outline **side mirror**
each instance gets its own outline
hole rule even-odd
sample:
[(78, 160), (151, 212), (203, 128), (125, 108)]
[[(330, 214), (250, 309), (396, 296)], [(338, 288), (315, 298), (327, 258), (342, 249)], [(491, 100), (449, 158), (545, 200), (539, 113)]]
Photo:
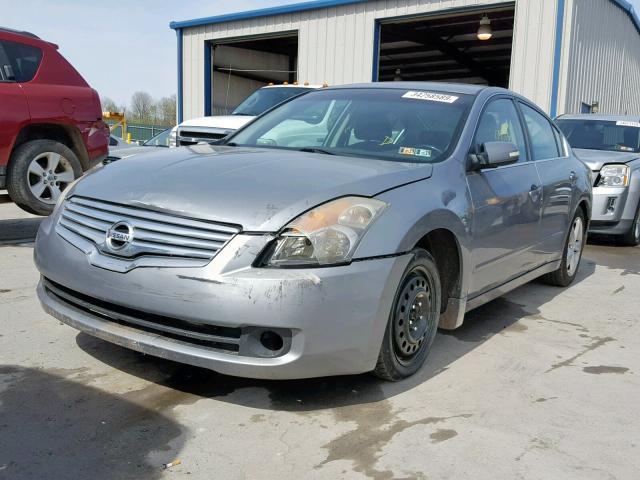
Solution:
[(500, 166), (512, 164), (518, 162), (520, 157), (520, 153), (518, 147), (514, 144), (510, 142), (492, 141), (483, 144), (481, 153), (471, 155), (471, 169), (478, 170), (485, 168), (495, 168)]

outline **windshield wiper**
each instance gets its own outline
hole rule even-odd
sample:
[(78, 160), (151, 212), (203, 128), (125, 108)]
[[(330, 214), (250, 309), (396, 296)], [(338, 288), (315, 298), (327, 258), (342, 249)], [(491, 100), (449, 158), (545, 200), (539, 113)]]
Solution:
[(332, 152), (324, 149), (312, 147), (304, 147), (296, 150), (303, 152), (316, 153), (320, 153), (330, 155), (334, 155), (336, 154)]

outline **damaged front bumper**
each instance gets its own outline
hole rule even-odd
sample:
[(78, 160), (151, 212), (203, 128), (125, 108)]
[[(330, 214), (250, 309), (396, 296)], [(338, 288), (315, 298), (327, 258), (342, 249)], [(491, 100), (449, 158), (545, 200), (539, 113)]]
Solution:
[(307, 269), (278, 269), (254, 268), (251, 261), (272, 237), (265, 235), (238, 235), (204, 268), (136, 268), (124, 274), (90, 265), (85, 253), (62, 239), (54, 230), (49, 219), (42, 227), (36, 241), (35, 262), (42, 275), (38, 290), (38, 296), (45, 310), (60, 321), (96, 337), (148, 354), (237, 376), (273, 379), (301, 378), (366, 372), (374, 368), (397, 287), (410, 255), (356, 261), (344, 266)]

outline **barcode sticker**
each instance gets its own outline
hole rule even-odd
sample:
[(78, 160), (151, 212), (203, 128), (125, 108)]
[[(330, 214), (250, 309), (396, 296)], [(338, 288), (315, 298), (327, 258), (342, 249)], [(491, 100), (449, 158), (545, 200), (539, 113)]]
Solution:
[(403, 98), (408, 98), (422, 100), (433, 101), (447, 103), (453, 103), (460, 97), (451, 95), (439, 93), (419, 91), (409, 91), (402, 95)]
[(628, 121), (617, 121), (616, 124), (618, 126), (623, 126), (640, 128), (640, 122)]

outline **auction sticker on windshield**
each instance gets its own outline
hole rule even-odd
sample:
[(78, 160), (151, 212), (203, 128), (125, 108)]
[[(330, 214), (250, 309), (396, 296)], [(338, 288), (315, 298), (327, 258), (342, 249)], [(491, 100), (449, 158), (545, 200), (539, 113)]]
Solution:
[(439, 93), (419, 91), (409, 91), (402, 95), (403, 98), (408, 98), (422, 100), (441, 102), (448, 103), (453, 103), (460, 97), (451, 95)]
[(632, 127), (640, 128), (640, 122), (628, 121), (617, 121), (616, 124), (617, 126), (621, 126)]

